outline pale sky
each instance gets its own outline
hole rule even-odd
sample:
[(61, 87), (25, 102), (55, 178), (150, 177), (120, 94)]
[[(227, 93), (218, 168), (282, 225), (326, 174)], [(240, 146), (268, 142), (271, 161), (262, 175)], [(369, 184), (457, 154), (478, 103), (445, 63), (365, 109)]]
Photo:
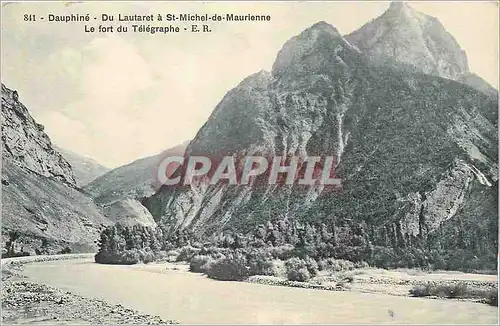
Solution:
[[(88, 156), (109, 167), (116, 167), (145, 156), (153, 155), (194, 137), (222, 97), (245, 77), (262, 69), (270, 70), (278, 51), (287, 40), (316, 22), (323, 20), (333, 25), (343, 34), (348, 34), (384, 12), (389, 2), (331, 2), (238, 2), (199, 3), (161, 2), (129, 3), (93, 2), (72, 4), (40, 2), (2, 5), (2, 81), (10, 88), (17, 90), (22, 101), (56, 144), (81, 155)], [(75, 13), (97, 15), (104, 13), (117, 14), (213, 13), (266, 14), (272, 17), (270, 22), (232, 22), (212, 23), (212, 34), (191, 34), (187, 33), (156, 35), (134, 33), (120, 34), (92, 34), (83, 32), (85, 23), (23, 22), (23, 14), (49, 15)], [(410, 2), (412, 7), (426, 14), (437, 17), (467, 53), (470, 69), (498, 89), (498, 7), (496, 2)], [(87, 23), (97, 27), (100, 21)]]

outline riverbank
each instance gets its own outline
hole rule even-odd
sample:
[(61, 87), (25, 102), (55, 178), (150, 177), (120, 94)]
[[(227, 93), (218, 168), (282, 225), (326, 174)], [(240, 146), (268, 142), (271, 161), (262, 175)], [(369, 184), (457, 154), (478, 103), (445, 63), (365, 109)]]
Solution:
[(42, 256), (2, 259), (2, 324), (22, 324), (26, 323), (35, 324), (123, 324), (175, 324), (175, 321), (165, 320), (157, 316), (143, 314), (135, 310), (127, 308), (119, 304), (110, 304), (102, 300), (77, 295), (69, 291), (64, 291), (54, 287), (29, 281), (23, 274), (23, 266), (29, 263), (81, 259), (88, 259), (94, 254), (84, 254), (80, 255), (72, 255)]
[[(411, 297), (416, 296), (411, 294), (412, 290), (425, 287), (458, 288), (462, 289), (464, 293), (458, 293), (454, 296), (448, 297), (444, 294), (440, 296), (431, 294), (423, 297), (430, 299), (439, 299), (470, 301), (470, 302), (492, 304), (490, 296), (498, 292), (498, 279), (496, 275), (467, 273), (452, 271), (425, 271), (417, 269), (400, 269), (388, 270), (377, 268), (366, 267), (345, 271), (334, 272), (328, 271), (319, 271), (317, 275), (309, 280), (302, 282), (288, 280), (283, 273), (273, 276), (255, 275), (245, 278), (243, 282), (267, 285), (331, 291), (347, 291), (363, 293), (373, 293), (397, 296)], [(165, 271), (189, 271), (189, 264), (185, 262), (169, 263), (163, 263)], [(150, 265), (147, 269), (156, 270), (158, 269)]]
[[(63, 293), (69, 292), (79, 297), (105, 302), (118, 309), (128, 307), (150, 316), (158, 316), (163, 320), (175, 319), (181, 323), (194, 324), (367, 324), (379, 323), (412, 324), (497, 324), (497, 308), (467, 301), (417, 298), (377, 293), (362, 293), (354, 290), (344, 291), (325, 291), (307, 288), (296, 288), (285, 286), (273, 286), (244, 282), (223, 282), (210, 279), (202, 274), (188, 272), (187, 264), (156, 263), (124, 266), (95, 264), (91, 258), (59, 261), (49, 261), (25, 264), (22, 275), (28, 278), (22, 280), (58, 289)], [(492, 275), (468, 275), (450, 273), (450, 278), (492, 278)], [(356, 276), (353, 286), (363, 277), (369, 279), (376, 273), (385, 274), (378, 271), (367, 271)], [(397, 273), (415, 274), (414, 278), (432, 279), (435, 275), (420, 275), (415, 271), (401, 271)], [(75, 306), (88, 306), (93, 304), (80, 301)], [(81, 315), (73, 318), (87, 318), (85, 309)], [(385, 277), (394, 277), (392, 270)], [(119, 319), (116, 323), (124, 323), (124, 319)], [(92, 308), (97, 311), (102, 308)]]
[(14, 279), (21, 279), (25, 277), (22, 274), (22, 266), (26, 264), (31, 263), (50, 261), (68, 260), (81, 259), (90, 259), (96, 254), (90, 253), (86, 253), (82, 254), (66, 254), (50, 255), (28, 256), (17, 257), (7, 258), (0, 259), (1, 273), (1, 278), (2, 282), (7, 281)]
[(2, 324), (22, 324), (26, 323), (35, 324), (87, 324), (91, 325), (100, 324), (175, 324), (176, 322), (164, 320), (157, 316), (146, 315), (125, 307), (119, 304), (113, 305), (98, 299), (88, 298), (63, 291), (53, 287), (26, 281), (15, 281), (13, 282), (4, 282), (2, 288)]
[[(494, 305), (494, 301), (490, 297), (498, 292), (498, 283), (490, 277), (483, 277), (479, 275), (460, 273), (456, 274), (422, 273), (418, 276), (410, 275), (413, 273), (406, 271), (389, 271), (377, 269), (360, 269), (345, 273), (327, 274), (319, 275), (307, 282), (290, 281), (282, 277), (253, 275), (244, 281), (251, 283), (303, 288), (332, 291), (347, 291), (363, 293), (375, 293), (395, 296), (412, 297), (418, 296), (433, 299), (459, 300)], [(451, 289), (458, 288), (463, 289), (463, 293), (447, 296), (445, 292), (440, 296), (432, 293), (425, 295), (411, 294), (417, 289), (421, 289), (427, 287), (439, 287), (443, 289)]]

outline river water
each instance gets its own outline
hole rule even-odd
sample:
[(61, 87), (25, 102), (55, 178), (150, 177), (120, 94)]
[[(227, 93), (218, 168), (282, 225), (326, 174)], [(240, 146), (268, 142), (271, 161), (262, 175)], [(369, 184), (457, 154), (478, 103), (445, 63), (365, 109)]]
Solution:
[(132, 266), (116, 266), (95, 264), (90, 258), (81, 259), (24, 264), (24, 273), (30, 280), (54, 286), (80, 295), (102, 299), (113, 304), (121, 304), (126, 307), (135, 309), (147, 314), (158, 315), (165, 319), (173, 319), (185, 324), (311, 324), (354, 323), (358, 324), (377, 323), (404, 323), (421, 324), (438, 323), (497, 324), (497, 309), (484, 304), (447, 300), (435, 300), (420, 298), (411, 298), (385, 295), (301, 289), (236, 282), (222, 282), (209, 279), (202, 275), (181, 271), (166, 271), (162, 265)]

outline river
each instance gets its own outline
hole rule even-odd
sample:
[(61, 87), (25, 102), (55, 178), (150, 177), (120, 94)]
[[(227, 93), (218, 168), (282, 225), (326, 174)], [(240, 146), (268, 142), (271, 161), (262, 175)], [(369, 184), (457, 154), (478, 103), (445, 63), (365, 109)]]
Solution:
[(424, 324), (437, 323), (458, 324), (497, 324), (497, 308), (483, 304), (450, 300), (436, 300), (421, 298), (411, 298), (386, 295), (301, 289), (236, 282), (222, 282), (209, 279), (202, 275), (181, 271), (166, 271), (163, 266), (156, 264), (151, 265), (119, 266), (95, 264), (90, 258), (79, 259), (31, 263), (24, 265), (24, 273), (30, 280), (54, 286), (80, 295), (102, 299), (113, 304), (121, 304), (126, 307), (136, 309), (147, 314), (158, 315), (164, 319), (173, 319), (185, 324), (311, 324), (354, 323), (358, 324), (379, 323), (401, 323)]

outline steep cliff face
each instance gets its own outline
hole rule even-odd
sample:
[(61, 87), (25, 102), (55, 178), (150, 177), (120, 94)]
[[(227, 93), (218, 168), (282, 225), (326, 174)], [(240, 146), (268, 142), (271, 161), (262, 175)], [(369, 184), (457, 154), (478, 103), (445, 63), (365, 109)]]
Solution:
[(21, 167), (48, 177), (63, 181), (70, 185), (76, 185), (75, 178), (70, 165), (54, 147), (49, 138), (45, 133), (43, 125), (39, 124), (32, 118), (27, 109), (20, 101), (18, 93), (9, 89), (2, 83), (2, 145), (3, 143), (2, 158), (8, 160)]
[(22, 168), (5, 160), (2, 167), (2, 247), (10, 254), (28, 253), (32, 255), (37, 254), (54, 254), (69, 249), (73, 252), (93, 252), (97, 250), (96, 241), (102, 228), (110, 224), (90, 198), (86, 196), (78, 190), (63, 183)]
[(23, 253), (36, 254), (50, 254), (70, 250), (74, 252), (90, 252), (96, 250), (95, 241), (98, 237), (100, 229), (109, 223), (90, 198), (85, 195), (76, 187), (73, 173), (69, 164), (52, 145), (50, 139), (43, 131), (43, 127), (33, 119), (26, 108), (19, 100), (17, 92), (13, 91), (2, 85), (2, 224), (3, 253), (11, 255)]
[[(271, 73), (261, 72), (249, 77), (225, 96), (186, 151), (186, 155), (206, 155), (211, 157), (252, 155), (277, 156), (336, 156), (336, 173), (343, 181), (342, 188), (327, 192), (322, 185), (308, 186), (280, 186), (257, 183), (249, 186), (221, 184), (209, 185), (202, 183), (179, 187), (165, 187), (144, 202), (157, 221), (170, 230), (188, 228), (205, 235), (228, 228), (244, 232), (267, 220), (283, 217), (313, 221), (329, 220), (353, 222), (363, 227), (368, 240), (377, 245), (402, 246), (410, 244), (412, 238), (426, 239), (456, 219), (496, 221), (497, 212), (470, 199), (482, 196), (494, 199), (497, 194), (497, 133), (493, 122), (481, 113), (496, 110), (496, 99), (454, 81), (375, 64), (328, 24), (320, 22), (288, 41), (279, 52)], [(458, 53), (447, 56), (450, 64), (429, 57), (429, 68), (435, 74), (445, 74), (454, 78), (468, 69), (464, 57)], [(487, 241), (496, 242), (496, 229), (488, 229), (484, 236)], [(466, 210), (475, 212), (475, 217), (465, 215)], [(392, 10), (406, 10), (394, 6)]]

